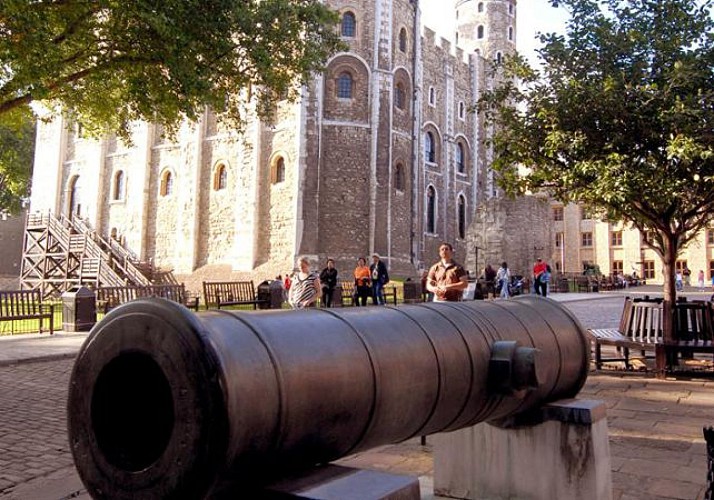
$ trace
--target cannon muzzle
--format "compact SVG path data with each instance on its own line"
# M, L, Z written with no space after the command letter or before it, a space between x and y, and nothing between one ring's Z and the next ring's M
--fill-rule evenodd
M444 303L386 307L249 312L215 311L196 314L181 306L161 299L141 299L115 309L95 326L80 351L71 376L68 403L69 438L78 473L94 498L206 498L229 484L255 484L284 471L325 463L361 450L422 435L459 429L480 422L506 418L558 399L574 397L585 382L589 365L589 344L578 321L554 300L523 296L509 301Z

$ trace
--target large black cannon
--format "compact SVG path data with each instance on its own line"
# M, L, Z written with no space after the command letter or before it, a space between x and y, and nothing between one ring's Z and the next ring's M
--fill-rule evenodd
M590 346L578 321L556 301L524 296L511 301L449 303L339 310L268 311L256 313L217 311L195 314L176 304L158 299L138 300L115 309L93 329L78 355L71 377L68 405L69 437L77 470L90 493L97 498L205 498L231 484L254 484L279 471L325 463L370 447L513 416L546 402L575 396L586 380Z

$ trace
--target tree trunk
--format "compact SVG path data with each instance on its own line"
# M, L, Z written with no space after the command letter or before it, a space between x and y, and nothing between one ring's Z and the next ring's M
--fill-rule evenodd
M674 307L676 300L676 286L674 277L678 252L678 240L676 235L666 234L663 239L664 245L662 258L663 264L663 276L664 280L663 285L664 299L663 303L662 320L663 337L662 344L657 345L655 349L656 357L655 373L658 378L664 378L671 354L665 344L674 339Z
M663 285L664 298L663 309L663 338L664 342L673 340L674 336L673 310L676 299L675 271L678 248L676 236L670 235L665 235L663 253L663 276L664 280Z

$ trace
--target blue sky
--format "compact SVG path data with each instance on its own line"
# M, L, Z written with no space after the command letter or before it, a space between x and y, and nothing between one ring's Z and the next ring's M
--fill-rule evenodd
M535 50L540 42L535 41L536 32L563 32L565 21L568 17L564 8L552 8L547 0L519 0L517 4L517 49L535 63ZM436 30L438 34L448 39L453 39L454 28L453 24L455 15L453 7L445 8L445 4L453 6L454 2L450 0L421 0L422 20L425 25Z

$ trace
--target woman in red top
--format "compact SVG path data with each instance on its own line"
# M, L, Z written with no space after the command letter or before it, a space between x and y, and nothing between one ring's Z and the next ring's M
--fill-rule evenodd
M356 292L355 295L355 306L367 306L367 299L371 294L371 289L370 270L368 266L366 266L366 260L363 258L359 258L357 262L357 266L354 271L355 285Z

